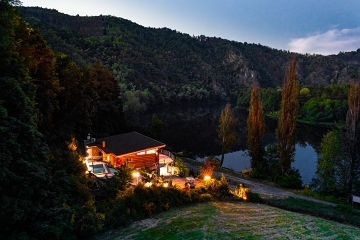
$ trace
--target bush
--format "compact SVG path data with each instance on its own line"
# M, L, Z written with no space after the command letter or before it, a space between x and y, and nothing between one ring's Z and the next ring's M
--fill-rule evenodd
M215 158L207 158L204 163L204 165L200 167L200 175L202 178L206 176L210 176L211 177L215 168L219 166L220 164L219 160Z
M202 189L197 189L184 191L175 187L167 187L155 186L147 187L142 184L137 184L139 185L129 187L123 191L119 191L117 196L109 210L106 214L106 226L114 228L115 227L124 226L132 221L153 215L154 214L169 210L170 208L179 207L193 203L209 201L212 199L211 195Z
M179 168L179 176L184 177L186 176L187 169L185 164L181 158L180 157L176 157L174 163L174 168L175 166L178 170Z
M249 188L244 187L244 185L243 184L239 184L235 189L230 191L232 194L244 200L248 200L249 196L251 192Z
M260 195L261 194L255 193L254 193L250 191L247 196L248 197L248 201L255 203L262 203L263 201Z
M302 187L302 183L301 176L298 169L291 169L283 175L278 178L277 182L281 187L296 189L301 189Z
M204 186L204 189L207 193L211 194L214 198L218 199L222 199L225 197L230 196L230 191L228 182L223 174L220 180L214 179L212 179L206 182Z

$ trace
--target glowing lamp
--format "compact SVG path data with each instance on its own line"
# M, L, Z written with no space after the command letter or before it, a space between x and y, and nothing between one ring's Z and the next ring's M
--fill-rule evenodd
M205 177L204 175L204 180L207 181L209 181L211 178L211 176L207 175Z

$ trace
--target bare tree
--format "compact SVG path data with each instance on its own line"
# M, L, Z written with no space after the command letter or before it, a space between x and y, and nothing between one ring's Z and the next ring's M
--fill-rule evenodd
M280 156L280 169L282 174L286 173L291 168L291 164L294 160L295 150L295 144L296 124L298 112L299 105L298 101L298 97L299 91L296 76L296 59L294 58L291 62L284 79L284 84L282 92L281 110L278 124L277 135L277 141L278 149Z

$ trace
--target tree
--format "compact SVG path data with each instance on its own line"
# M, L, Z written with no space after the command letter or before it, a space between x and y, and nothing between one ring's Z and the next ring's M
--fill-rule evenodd
M296 62L295 57L291 62L288 69L284 79L284 84L282 92L281 110L278 124L277 135L277 141L278 149L280 156L280 169L282 174L284 174L291 169L291 164L294 160L295 150L295 144L296 124L299 105L298 100L298 86L296 78Z
M318 157L316 174L317 178L317 186L320 191L326 194L334 194L343 196L346 192L347 187L349 179L349 170L350 168L348 151L346 151L343 131L339 127L329 132L323 137L320 148Z
M93 98L95 99L94 114L92 118L92 127L95 132L100 136L104 136L122 132L125 130L125 121L123 113L123 107L122 100L120 95L120 91L119 84L116 80L113 75L109 70L104 67L100 61L96 61L94 64L87 69L86 74L89 82L91 82L92 89L96 91L93 92Z
M163 121L159 118L157 114L154 113L152 116L151 123L151 131L153 138L158 140L162 140L163 134Z
M351 194L353 194L354 182L357 181L360 173L359 171L360 165L360 83L351 83L348 96L348 101L349 107L346 118L346 136L349 148L350 156L351 156L350 173L349 185L348 190L349 198L351 198Z
M237 119L234 116L231 110L231 105L227 104L224 109L221 113L219 121L218 132L218 136L220 140L220 144L222 148L222 153L220 164L220 168L222 165L224 160L224 156L225 152L229 151L236 141L236 139L235 128L237 123Z
M255 84L252 89L251 96L250 108L248 117L247 121L248 131L248 148L249 154L251 158L251 166L254 172L261 171L261 169L264 169L264 157L263 159L264 152L262 144L262 138L264 134L265 130L265 121L263 112L259 87Z

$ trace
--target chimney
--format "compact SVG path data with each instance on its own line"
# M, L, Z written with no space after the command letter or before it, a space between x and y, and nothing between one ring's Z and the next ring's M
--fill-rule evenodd
M104 141L102 141L102 147L105 148L106 146L106 142Z

